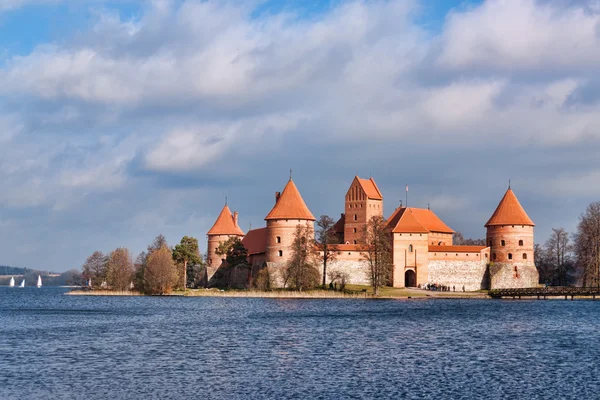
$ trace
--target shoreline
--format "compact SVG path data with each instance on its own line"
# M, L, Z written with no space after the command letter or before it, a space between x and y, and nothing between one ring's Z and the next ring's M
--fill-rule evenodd
M178 291L163 296L166 297L178 296L183 297L214 297L237 298L264 298L287 299L362 299L366 300L395 299L401 299L405 300L410 299L492 299L487 293L477 292L442 292L426 291L419 289L404 289L398 290L398 293L388 294L382 294L375 296L367 292L353 292L353 293L324 290L301 291L269 291L202 289L191 289L184 292ZM96 291L92 290L74 290L65 293L66 295L75 296L151 296L135 291L116 291L100 290Z

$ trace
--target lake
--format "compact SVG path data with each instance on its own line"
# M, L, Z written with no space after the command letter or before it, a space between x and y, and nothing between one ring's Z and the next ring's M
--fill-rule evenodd
M343 299L321 300L178 297L108 297L66 296L63 288L0 288L0 399L369 399L373 398L456 399L486 398L497 399L586 399L597 398L600 387L600 302L584 301L493 300L473 299L451 300L355 300Z

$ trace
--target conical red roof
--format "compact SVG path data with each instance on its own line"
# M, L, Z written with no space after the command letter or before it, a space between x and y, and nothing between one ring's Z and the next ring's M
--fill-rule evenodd
M231 212L227 204L223 208L215 223L212 227L207 234L210 235L231 235L244 236L244 233L234 220L234 217Z
M529 217L519 202L513 191L509 188L500 202L495 211L485 226L510 225L521 225L536 226Z
M293 181L290 179L283 191L279 196L274 207L265 218L265 220L290 219L308 220L315 221L314 217L306 205L303 199Z

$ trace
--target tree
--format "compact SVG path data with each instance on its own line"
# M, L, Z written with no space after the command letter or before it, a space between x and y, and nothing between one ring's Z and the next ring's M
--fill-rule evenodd
M124 291L129 289L132 282L134 271L132 262L129 251L125 248L119 248L110 253L107 268L107 284L114 290Z
M572 247L570 241L569 235L564 228L553 228L552 233L546 242L544 248L545 256L543 260L550 268L552 272L553 282L554 283L560 286L566 285L570 283L572 274L574 269L574 264L571 255Z
M171 250L167 247L163 245L162 247L149 253L146 260L146 265L144 271L144 291L149 294L158 294L162 295L170 293L178 280L178 276L177 269L174 262Z
M146 265L147 259L147 254L144 250L136 257L136 261L134 263L134 275L133 282L136 289L140 291L144 291L144 273Z
M589 204L585 212L581 214L580 219L575 236L575 251L578 265L583 269L583 286L596 286L600 287L600 202L594 202Z
M99 251L94 251L86 260L82 267L82 274L84 279L89 282L90 278L93 286L94 283L99 286L105 281L107 276L107 265L108 259L103 253Z
M248 252L238 236L232 236L227 241L220 243L216 251L217 254L221 256L225 256L226 270L228 273L227 286L231 287L233 269L238 268L247 269L246 285L250 285L251 273L251 267L247 262Z
M317 233L316 244L319 250L322 254L321 259L323 263L322 286L326 287L327 268L327 264L335 261L339 252L335 250L333 244L337 243L337 237L333 229L335 222L332 218L326 215L321 215L317 223L318 228Z
M201 263L201 259L199 250L198 241L197 239L192 237L184 236L181 240L180 244L176 245L173 251L173 258L176 263L182 264L183 276L183 289L185 290L187 286L187 274L188 264L197 265Z
M534 263L538 271L539 275L539 282L546 284L551 284L554 279L554 271L552 266L548 259L547 253L542 245L538 244L534 244Z
M285 270L284 279L286 286L288 283L294 288L299 291L317 286L320 278L319 273L315 265L317 262L318 256L313 237L313 229L308 223L304 225L300 224L296 227L293 241L291 247L291 255Z
M467 238L465 239L463 235L460 231L458 231L453 234L453 245L465 245L482 246L486 246L486 242L485 239L477 239Z
M366 249L363 253L364 260L367 261L369 268L369 279L375 295L379 295L379 288L386 285L390 280L392 271L391 242L390 232L386 228L385 220L380 216L373 216L367 223L364 234L365 236L365 245Z

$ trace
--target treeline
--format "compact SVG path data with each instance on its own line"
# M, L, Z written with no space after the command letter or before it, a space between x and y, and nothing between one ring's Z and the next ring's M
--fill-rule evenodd
M148 294L166 295L176 289L194 288L199 286L203 280L205 273L203 258L199 251L198 240L192 237L184 236L179 244L171 248L163 235L158 235L150 245L133 260L129 250L125 248L118 248L107 254L97 251L88 257L81 269L81 275L84 285L94 289L104 289L120 291L135 290Z
M580 216L576 232L570 233L563 228L554 228L551 235L544 244L535 246L535 262L540 275L540 283L563 286L568 285L577 285L587 287L600 286L600 202L592 202Z
M4 286L8 285L11 277L18 278L17 284L19 284L21 279L25 280L27 286L36 286L38 276L42 277L44 287L45 286L68 286L79 285L81 281L81 276L78 270L70 270L59 274L40 270L18 267L0 266L0 274L4 276L0 276L0 286Z

